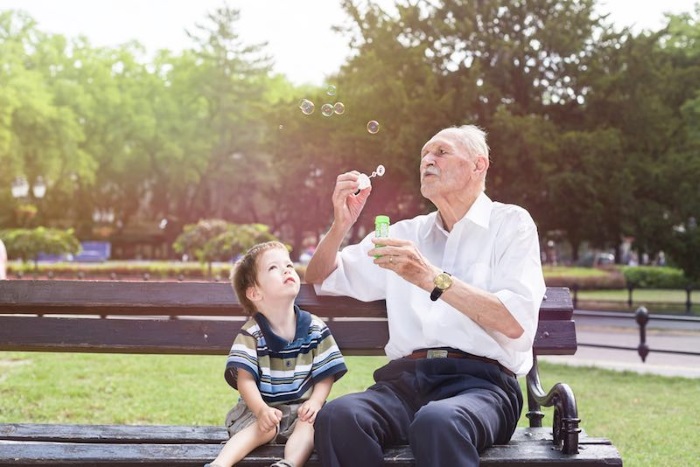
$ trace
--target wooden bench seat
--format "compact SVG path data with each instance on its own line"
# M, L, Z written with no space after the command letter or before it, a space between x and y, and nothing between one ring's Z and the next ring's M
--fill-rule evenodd
M0 425L0 465L16 465L3 460L14 456L22 458L28 465L52 465L56 458L73 465L90 465L91 460L109 457L115 464L153 466L173 465L184 466L201 466L215 457L227 435L224 427L204 426L139 426L93 425L13 424ZM482 455L482 465L494 466L511 465L517 460L520 465L551 465L558 458L575 465L598 465L599 461L616 459L617 451L607 440L582 436L580 447L587 455L574 458L552 448L551 428L520 428L508 445L496 445ZM269 465L281 456L283 445L269 445L256 450L255 455L240 464L248 466ZM386 455L393 465L412 465L412 455L408 446L399 446L386 449ZM315 455L308 461L307 466L320 466Z
M226 355L236 333L246 318L230 286L225 283L38 281L0 281L0 351L89 352L162 354ZM200 466L214 458L227 436L223 427L201 426L137 426L0 423L0 467L13 465ZM541 387L536 361L527 378L529 428L519 428L509 444L491 447L481 455L482 465L496 466L577 465L623 465L617 450L607 439L587 437L579 428L578 412L573 390L561 382L546 391ZM310 285L303 285L297 303L304 309L326 319L344 355L382 355L388 336L384 301L365 303L343 297L317 297ZM549 288L541 308L539 324L534 347L536 355L570 355L576 351L576 334L569 291L563 288ZM283 446L271 445L256 449L239 466L267 465L281 456ZM386 449L385 465L413 465L411 451L406 445ZM554 407L552 428L543 428L541 407ZM315 453L306 465L319 465Z

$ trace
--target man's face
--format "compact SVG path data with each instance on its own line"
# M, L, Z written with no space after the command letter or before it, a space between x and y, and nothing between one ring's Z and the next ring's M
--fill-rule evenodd
M423 196L434 202L442 198L447 198L451 196L467 193L472 189L472 183L480 183L475 171L476 159L468 155L466 147L461 143L455 129L447 129L441 131L425 144L421 152L420 174L421 178L421 192Z

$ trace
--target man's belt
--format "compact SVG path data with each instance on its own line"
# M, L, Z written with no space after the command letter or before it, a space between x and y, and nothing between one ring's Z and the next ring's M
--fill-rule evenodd
M498 366L507 375L515 377L514 373L510 370L506 368L497 361L493 359L475 355L452 348L436 348L432 349L419 349L404 357L405 358L417 360L418 359L452 358L476 360Z

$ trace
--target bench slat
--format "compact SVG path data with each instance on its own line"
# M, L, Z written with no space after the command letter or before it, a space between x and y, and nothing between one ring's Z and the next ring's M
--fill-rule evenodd
M8 423L0 425L0 441L29 441L93 443L109 443L113 444L126 443L169 444L218 444L228 439L224 426L149 425L77 424L50 424ZM519 427L515 432L509 444L524 444L536 441L544 441L551 443L553 439L551 428ZM582 429L581 434L581 443L598 444L611 444L607 439L590 437Z
M2 316L0 320L0 350L11 351L90 352L109 353L176 354L224 355L228 353L233 339L244 321L193 319L104 319L16 316ZM386 320L361 321L355 320L335 320L328 323L339 346L346 355L383 355L388 336ZM573 354L576 350L575 326L573 321L540 321L534 348L537 355L556 355Z
M198 467L215 458L220 449L220 444L135 444L18 442L9 441L0 443L0 466L16 465L19 458L23 465L33 465L52 466L68 463L75 466L93 466L97 465L117 467L138 466L165 466ZM499 467L516 465L521 466L546 466L559 465L564 462L568 465L584 466L607 465L623 465L618 452L611 444L584 443L580 454L567 456L555 449L546 441L532 441L526 444L496 445L482 453L480 465L484 466ZM242 466L268 466L283 455L283 445L268 445L257 449L237 465ZM386 448L385 453L385 465L414 465L412 453L408 446ZM305 465L309 467L321 467L315 452Z
M188 444L198 443L203 444L217 444L228 439L226 429L222 426L151 425L77 424L42 424L20 423L0 424L0 440L9 441L40 441L63 442L100 443L134 443L167 444L173 443Z
M0 281L0 314L77 314L100 315L136 315L244 316L242 309L229 283L193 282L129 282L107 281L56 281L39 280L35 281ZM296 303L308 312L327 317L350 317L377 318L386 317L384 301L365 303L346 297L317 296L312 285L303 283ZM540 320L571 320L573 308L568 288L548 288L540 310Z

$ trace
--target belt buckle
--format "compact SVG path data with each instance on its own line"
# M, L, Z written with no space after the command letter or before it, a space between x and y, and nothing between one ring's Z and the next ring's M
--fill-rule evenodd
M448 354L448 351L443 349L429 349L426 356L428 359L439 358L447 358Z

